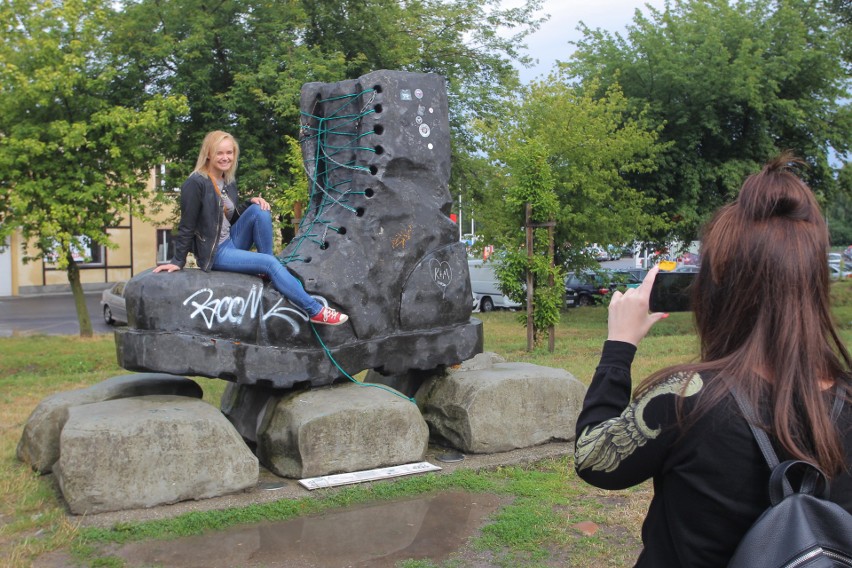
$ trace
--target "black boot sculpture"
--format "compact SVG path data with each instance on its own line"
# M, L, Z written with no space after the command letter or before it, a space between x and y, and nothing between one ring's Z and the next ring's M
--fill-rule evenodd
M131 279L126 288L129 326L115 331L119 363L128 370L217 377L241 384L277 388L328 384L368 368L391 374L457 364L482 352L482 323L470 318L472 299L464 244L458 241L458 228L449 217L450 136L444 78L437 75L378 70L354 80L332 84L310 83L303 86L301 144L312 195L294 240L281 252L280 259L319 301L349 315L349 321L337 327L312 325L304 314L259 277L188 269L169 274L146 272Z

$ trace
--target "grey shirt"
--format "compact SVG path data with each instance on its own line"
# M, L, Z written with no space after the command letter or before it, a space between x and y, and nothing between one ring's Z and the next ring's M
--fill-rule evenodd
M233 218L234 209L234 205L226 193L223 191L221 195L224 208L225 215L219 236L218 243L220 244L229 238L231 226L230 219Z

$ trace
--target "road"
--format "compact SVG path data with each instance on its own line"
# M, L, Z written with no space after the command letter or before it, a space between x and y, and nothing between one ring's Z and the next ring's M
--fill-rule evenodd
M11 297L0 297L0 337L37 334L54 335L78 335L80 331L73 296L68 294L51 294ZM112 328L103 321L100 305L101 291L85 293L87 306L92 323L94 333L112 333Z

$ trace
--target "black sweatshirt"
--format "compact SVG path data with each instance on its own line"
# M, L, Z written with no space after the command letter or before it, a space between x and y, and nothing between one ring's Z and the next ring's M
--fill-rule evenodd
M623 489L653 478L654 495L642 529L643 550L635 566L645 567L724 567L740 539L761 513L769 506L768 485L769 469L748 425L730 396L721 401L682 436L676 420L676 399L685 395L684 409L687 414L701 393L705 379L697 374L690 376L675 375L632 402L631 366L637 347L627 343L606 341L600 362L588 391L576 426L575 466L580 477L591 484L604 489ZM831 499L852 513L852 408L852 407L846 403L837 422L844 439L848 470L832 482Z

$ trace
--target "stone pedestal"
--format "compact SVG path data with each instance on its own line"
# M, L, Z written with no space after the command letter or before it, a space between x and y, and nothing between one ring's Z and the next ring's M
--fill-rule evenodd
M574 430L585 393L585 386L565 370L524 363L496 362L491 355L483 354L457 368L448 370L446 374L428 379L420 388L416 397L433 438L467 453L494 453L534 446L553 441L570 441L574 439Z
M154 395L102 402L71 408L60 438L60 457L54 469L62 492L72 514L87 514L160 505L184 500L210 498L247 489L256 486L259 473L258 461L225 417L214 407L200 400L185 397Z
M18 459L27 464L40 473L50 473L53 465L60 457L60 434L68 418L69 409L73 407L111 400L136 396L159 394L201 398L203 393L199 385L190 379L172 375L153 373L142 373L113 377L86 388L57 393L42 400L31 414L26 423L16 451Z
M422 461L428 445L429 433L428 428L416 405L408 400L379 388L347 384L320 389L293 393L281 397L267 412L258 432L257 454L262 463L274 473L283 477L301 478L356 471Z

